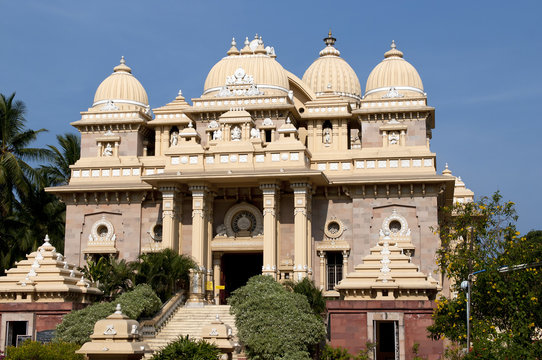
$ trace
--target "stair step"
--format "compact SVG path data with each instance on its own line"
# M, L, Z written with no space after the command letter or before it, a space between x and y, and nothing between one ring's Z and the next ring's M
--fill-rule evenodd
M155 351L166 346L169 343L175 340L180 336L188 336L195 339L201 339L201 334L204 327L214 321L217 314L222 322L230 326L232 330L234 338L236 338L237 330L235 326L235 317L230 314L230 306L226 305L209 305L197 308L185 307L179 307L176 312L165 325L158 332L154 338L147 338L146 341L151 349ZM150 358L152 354L147 354L145 358Z

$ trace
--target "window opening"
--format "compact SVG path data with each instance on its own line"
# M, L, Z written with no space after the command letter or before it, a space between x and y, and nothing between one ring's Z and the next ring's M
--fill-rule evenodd
M336 286L341 279L342 281L343 263L343 258L341 252L327 252L327 290L330 291L334 290L335 284Z

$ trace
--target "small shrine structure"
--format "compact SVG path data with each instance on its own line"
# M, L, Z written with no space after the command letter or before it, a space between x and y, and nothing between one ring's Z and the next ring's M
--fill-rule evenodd
M62 254L53 247L46 236L43 243L38 249L27 256L27 258L16 263L14 268L7 270L5 276L0 277L0 351L5 351L5 346L16 346L21 342L28 339L46 342L52 339L54 329L62 320L63 315L72 311L80 309L89 304L103 292L93 286L74 265L67 262Z
M139 360L147 353L153 352L146 343L140 341L139 326L139 322L130 318L122 313L120 304L117 304L116 311L105 319L99 320L94 327L94 333L90 336L91 341L84 344L77 352L85 355L88 360Z

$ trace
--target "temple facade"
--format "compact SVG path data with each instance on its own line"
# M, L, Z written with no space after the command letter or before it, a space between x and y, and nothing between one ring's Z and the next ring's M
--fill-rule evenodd
M111 254L132 261L142 253L170 248L193 257L200 266L201 299L222 304L231 291L244 284L250 276L263 273L280 280L310 278L331 298L359 297L354 291L338 284L370 255L372 247L388 245L409 264L406 270L418 291L407 294L417 299L432 296L441 288L434 257L440 241L434 230L439 224L439 208L453 203L457 180L448 169L441 175L436 172L436 154L431 151L430 144L435 122L435 109L430 106L419 74L393 43L369 75L364 91L356 74L335 46L336 39L330 33L324 40L325 46L301 78L288 71L278 62L274 47L265 45L261 37L246 40L238 47L234 39L226 54L209 71L200 96L188 102L180 90L170 103L151 110L146 91L122 58L111 75L99 85L92 104L73 125L81 134L81 159L73 166L69 185L48 189L59 195L67 205L65 255L68 262L83 266L87 259ZM464 185L455 201L470 201L473 195ZM367 298L383 297L368 290Z

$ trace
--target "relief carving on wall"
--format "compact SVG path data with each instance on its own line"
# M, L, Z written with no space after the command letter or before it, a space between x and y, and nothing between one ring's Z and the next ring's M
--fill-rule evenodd
M116 239L116 235L112 223L103 216L102 218L94 223L91 229L88 240L89 240L89 245L98 244L107 244L114 243Z
M380 239L385 238L387 235L391 241L391 242L396 243L397 246L403 249L403 253L409 256L413 256L415 248L412 243L411 238L411 231L405 218L405 217L399 214L396 209L392 209L392 214L386 217L383 222L380 231L379 229Z
M260 210L256 206L246 203L241 203L233 206L227 211L224 217L224 223L216 227L216 236L227 237L249 236L252 237L258 236L263 234L263 216Z

